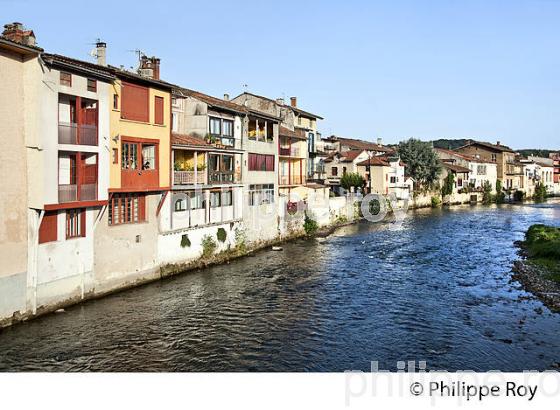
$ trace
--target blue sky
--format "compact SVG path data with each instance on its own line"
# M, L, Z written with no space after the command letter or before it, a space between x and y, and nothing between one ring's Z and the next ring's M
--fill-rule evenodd
M410 137L425 139L471 137L508 144L515 148L536 147L560 149L560 0L366 1L200 1L60 1L0 0L2 23L19 21L35 31L39 44L48 51L86 60L97 36L108 43L109 64L131 66L136 64L135 48L162 59L162 78L216 96L228 93L235 97L247 83L249 91L274 98L296 96L300 107L324 116L320 126L323 136L332 134L373 140L379 136L388 144Z

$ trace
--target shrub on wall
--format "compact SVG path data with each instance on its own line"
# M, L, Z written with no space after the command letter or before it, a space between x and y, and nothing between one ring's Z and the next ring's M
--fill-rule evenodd
M180 244L182 248L189 247L191 246L191 242L187 234L183 234L181 238L181 242Z
M202 246L203 250L202 257L206 258L212 256L217 248L217 244L213 238L209 235L204 235L202 239Z
M502 182L501 180L497 180L496 185L496 202L499 203L504 203L506 195L505 194L503 191L503 187Z
M525 197L525 193L524 192L520 190L516 190L513 195L514 201L519 202L523 201Z
M440 198L436 196L432 196L431 199L431 204L432 208L436 208L440 206L441 204L441 200Z
M547 190L545 185L540 182L536 184L534 196L535 201L540 202L542 202L546 200L547 194Z
M304 229L307 235L311 235L313 234L317 231L318 227L318 226L317 222L312 219L305 212Z
M227 238L227 234L224 228L218 228L217 233L216 235L218 240L223 243L224 242L225 242Z

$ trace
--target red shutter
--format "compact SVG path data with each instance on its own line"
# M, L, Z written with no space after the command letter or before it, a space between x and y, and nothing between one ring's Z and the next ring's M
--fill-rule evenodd
M266 171L274 171L274 156L272 155L267 155L266 158Z
M51 212L45 212L39 230L39 244L58 240L57 239L57 219L58 213L55 211Z
M164 98L162 97L156 96L155 99L155 124L163 125L164 123Z
M249 171L255 171L256 169L256 154L250 153L249 154Z
M149 92L148 88L124 82L123 81L122 86L121 115L122 118L136 121L149 122Z

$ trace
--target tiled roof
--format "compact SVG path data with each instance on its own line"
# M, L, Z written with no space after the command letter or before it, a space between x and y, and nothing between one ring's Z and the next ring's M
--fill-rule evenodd
M470 169L468 168L445 162L443 162L443 166L453 172L458 173L470 173Z
M351 162L355 160L363 151L364 150L349 150L351 151L347 151L340 154L344 158L340 161L343 162Z
M108 67L102 66L97 64L60 55L47 53L42 53L42 58L47 64L61 66L66 66L71 67L78 70L83 70L89 72L108 79L114 79L115 77L112 70Z
M435 151L438 151L459 158L461 158L468 161L478 163L484 163L495 164L495 162L494 162L473 156L461 153L456 151L439 148L434 148Z
M279 134L280 136L289 137L302 140L306 140L305 136L300 134L285 127L281 126L279 128Z
M474 145L478 145L482 147L493 151L502 152L514 152L510 147L503 145L492 144L487 142L477 141L471 141L471 142L463 146L458 148L459 149L470 146Z
M182 134L172 133L171 138L171 144L174 145L198 146L203 147L212 147L212 145L207 143L203 138L190 134Z
M376 156L376 157L369 158L357 164L359 166L390 166L389 162L387 157Z
M121 68L109 65L108 68L118 77L123 77L151 84L152 85L159 86L168 89L172 89L178 86L175 85L162 80L158 80L132 72L132 71L125 70Z
M323 119L324 118L320 116L301 109L297 107L292 107L291 105L287 104L279 105L276 100L271 99L271 98L255 94L253 93L245 92L235 97L234 99L239 97L243 95L249 95L254 97L263 99L271 102L279 106L284 107L291 109L299 114L313 118L319 119Z
M343 145L350 147L354 149L359 149L389 153L395 152L394 150L386 146L381 145L368 141L346 138L338 137L333 135L333 136L327 138L324 140L335 142L339 142Z
M244 114L248 113L248 110L243 106L236 103L218 98L196 91L180 87L176 87L173 91L177 94L185 96L189 96L204 102L209 105L213 107L220 108L226 110Z
M29 50L29 51L38 53L43 51L43 49L37 46L28 45L17 42L10 39L4 36L0 36L0 42L13 47L13 48L17 48L25 50Z

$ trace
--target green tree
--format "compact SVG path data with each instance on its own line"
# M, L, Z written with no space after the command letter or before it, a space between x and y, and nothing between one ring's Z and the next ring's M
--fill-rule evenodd
M453 194L453 190L455 182L455 178L453 173L451 172L450 171L444 181L444 184L441 191L442 191L442 197Z
M345 189L349 191L351 187L363 187L365 182L363 177L360 174L356 173L346 173L341 177L340 181L340 185Z
M535 201L540 202L542 202L546 200L547 195L547 191L546 187L543 183L539 182L536 184L534 196Z
M490 182L489 181L485 181L483 185L483 204L487 205L493 202L494 199L492 193L492 186Z
M498 179L496 183L496 202L499 203L504 203L505 201L505 196L506 196L503 190L503 188L502 181Z
M406 173L416 180L419 186L431 186L437 181L442 169L441 163L436 153L429 142L425 142L414 139L409 139L408 141L400 142L397 148L398 153L400 157L406 164Z

